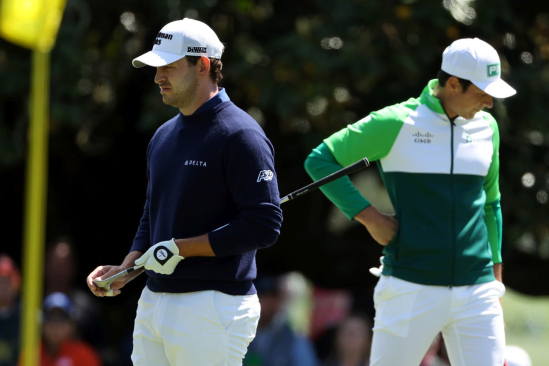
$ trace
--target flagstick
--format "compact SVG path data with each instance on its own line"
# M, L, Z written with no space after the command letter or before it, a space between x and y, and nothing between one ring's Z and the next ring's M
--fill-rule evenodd
M21 346L23 358L23 366L34 366L39 365L40 313L43 291L43 284L44 250L47 184L48 142L48 120L50 51L45 52L35 49L33 53L31 104L31 119L28 131L28 146L25 209L24 246L22 301L23 308Z

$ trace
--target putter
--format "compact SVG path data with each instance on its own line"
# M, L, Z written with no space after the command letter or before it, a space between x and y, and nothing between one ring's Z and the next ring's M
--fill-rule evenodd
M326 184L357 171L370 166L370 164L367 158L364 158L356 162L312 183L285 196L280 199L280 204L290 201ZM119 277L122 277L144 266L142 265L138 266L135 266L114 275L104 280L94 280L94 283L99 287L105 290L110 290L110 284Z
M145 265L137 265L135 266L120 272L106 279L102 280L94 279L94 282L96 286L102 289L107 291L111 290L110 286L112 282L121 277L123 277L134 271L139 269Z

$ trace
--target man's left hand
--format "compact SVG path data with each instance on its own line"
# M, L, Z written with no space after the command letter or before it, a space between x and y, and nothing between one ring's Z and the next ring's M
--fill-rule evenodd
M154 272L162 274L169 275L173 273L177 265L177 264L185 258L179 255L179 250L173 238L172 240L160 242L148 249L145 254L135 261L136 265L144 265L145 269L154 271Z

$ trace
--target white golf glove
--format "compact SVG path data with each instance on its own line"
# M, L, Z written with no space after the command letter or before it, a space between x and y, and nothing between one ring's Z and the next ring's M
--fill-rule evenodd
M185 257L179 256L179 250L173 238L172 240L160 242L148 249L147 252L135 261L135 265L144 265L145 269L154 271L154 272L162 274L169 275L173 273L177 265Z
M383 269L383 260L384 256L380 257L380 262L381 264L379 268L375 267L370 268L369 270L371 274L377 277L380 277Z

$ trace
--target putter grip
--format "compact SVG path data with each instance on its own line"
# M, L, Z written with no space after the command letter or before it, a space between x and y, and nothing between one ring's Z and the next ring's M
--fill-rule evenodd
M281 197L280 204L296 198L311 191L335 180L367 167L371 164L366 157L360 160L323 178L304 187L293 192L282 198Z

